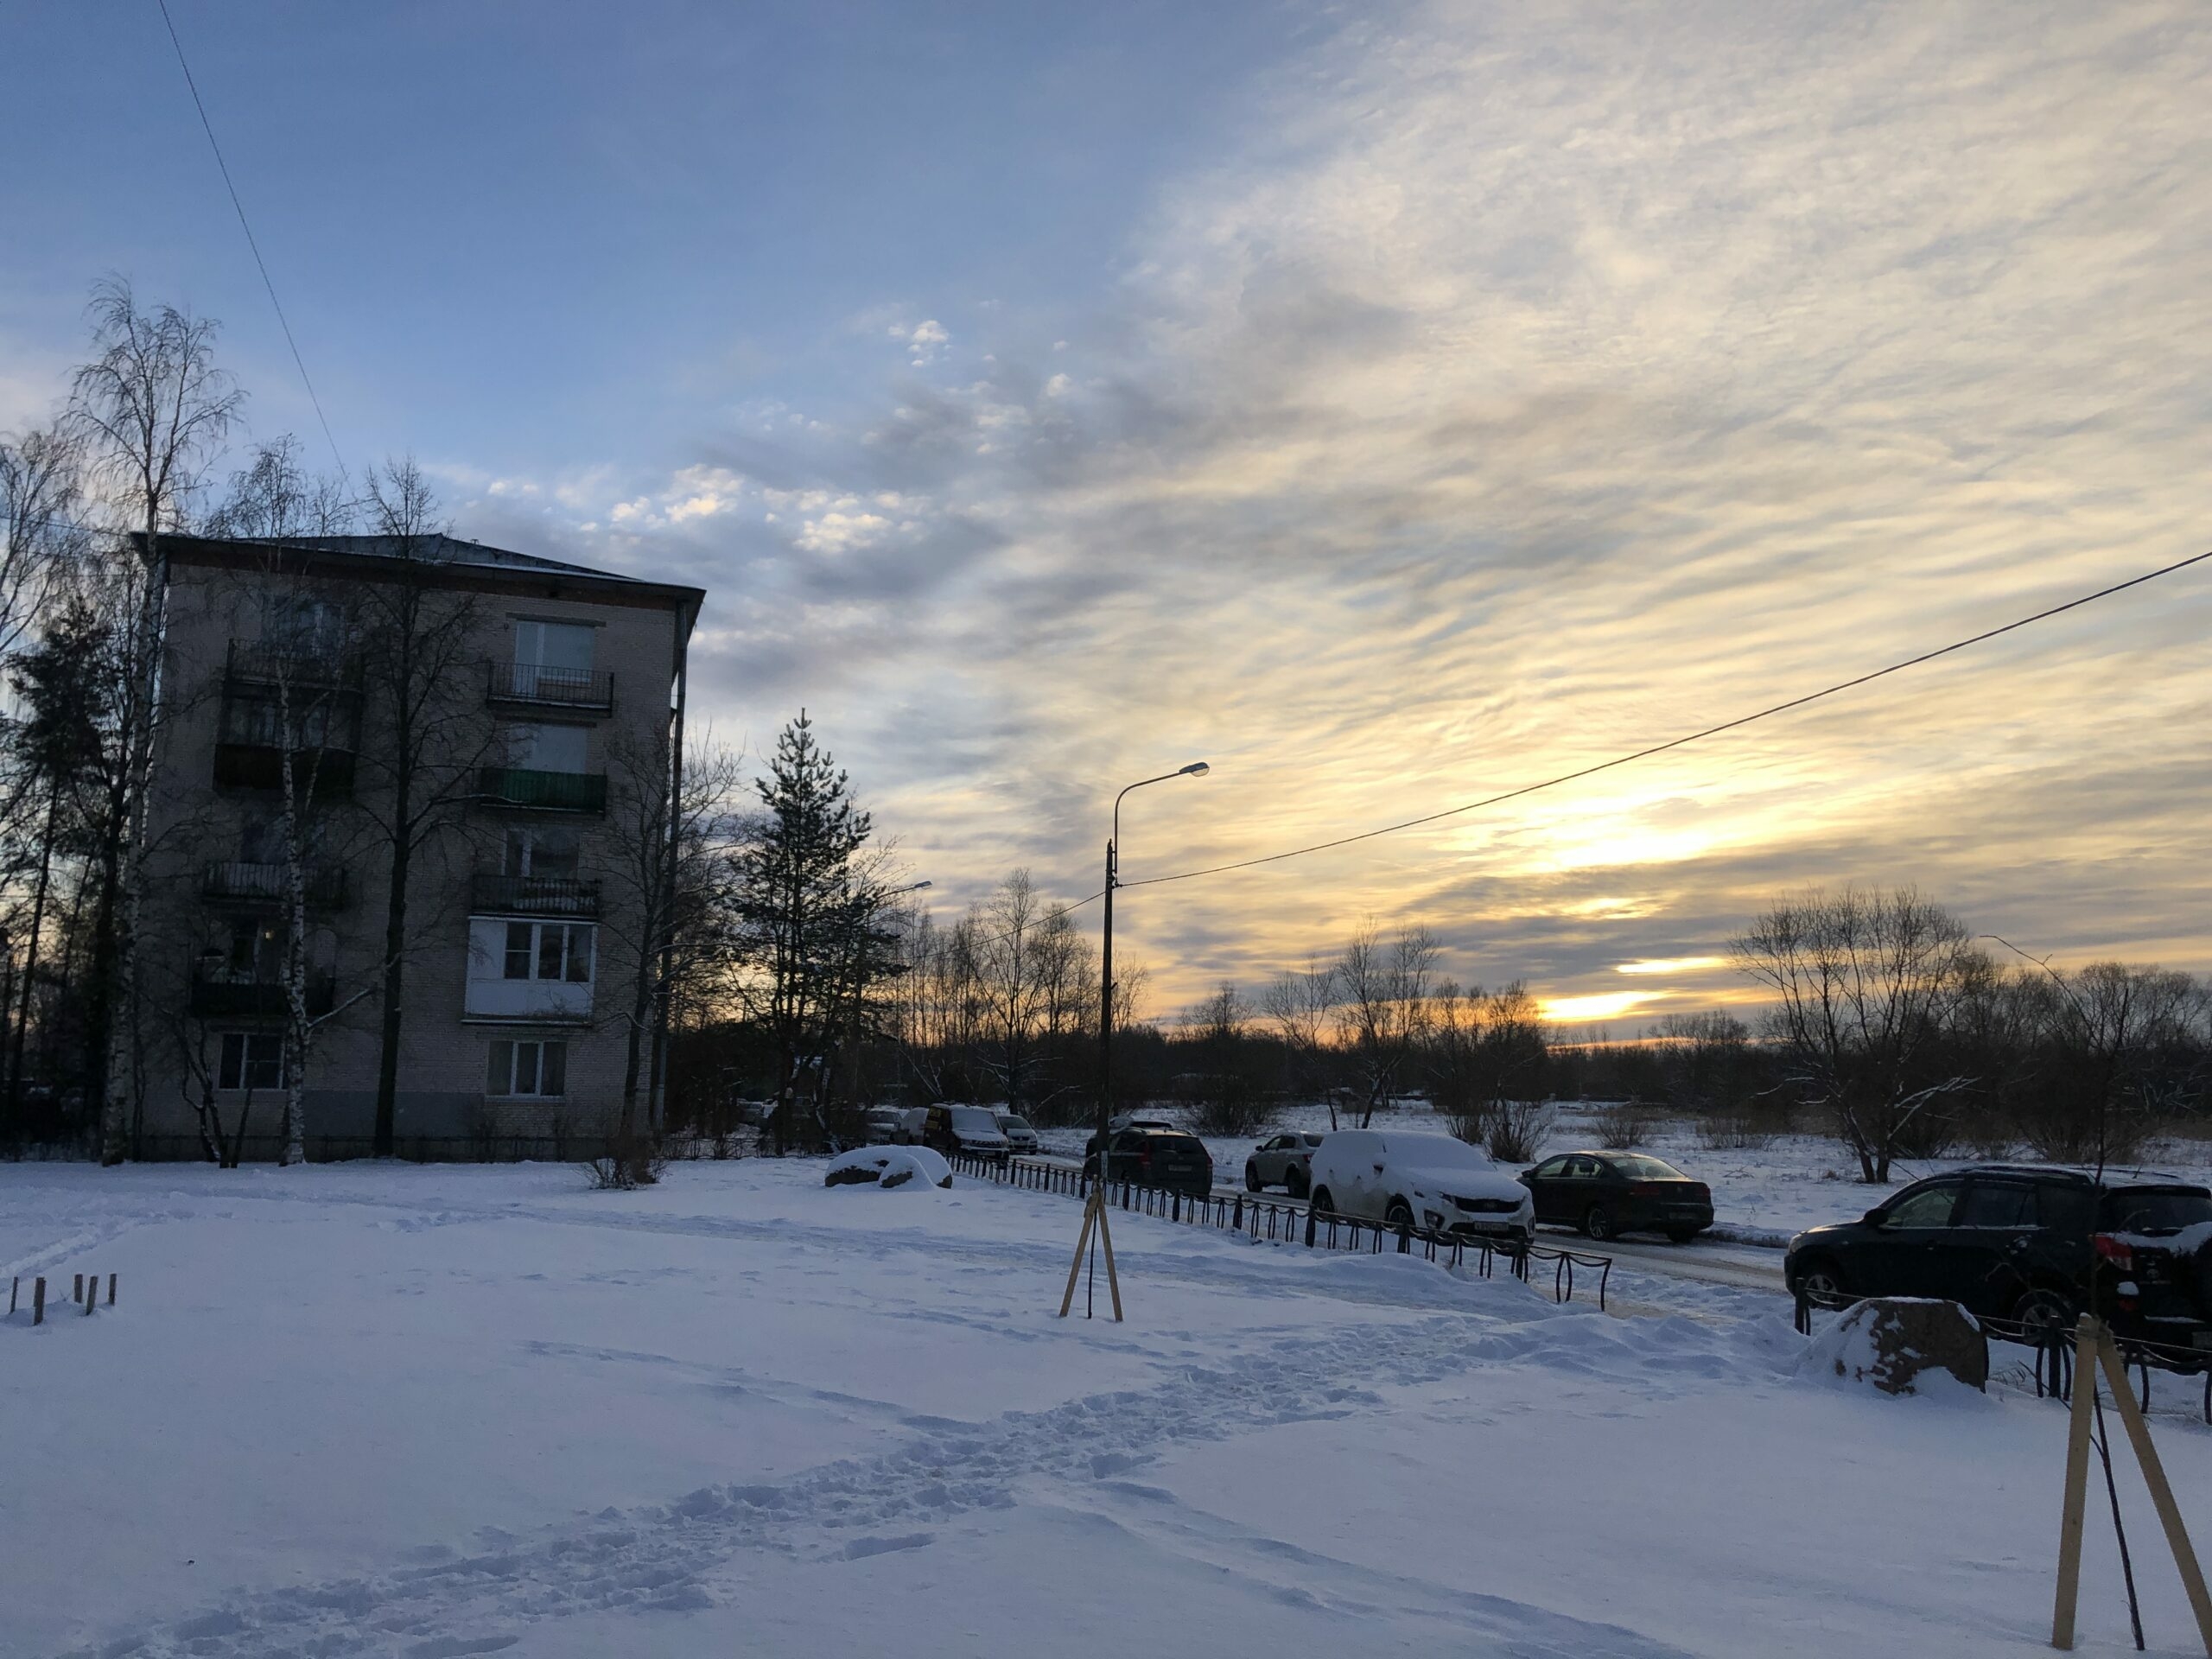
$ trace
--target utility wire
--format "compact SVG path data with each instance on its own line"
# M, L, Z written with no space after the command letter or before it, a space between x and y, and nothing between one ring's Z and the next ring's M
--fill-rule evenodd
M1678 737L1531 784L1415 818L1259 857L1116 884L1122 888L1187 880L1278 862L1403 831L1516 799L1681 747L1812 703L1988 641L2212 559L2212 549L1971 636L1818 690Z
M315 389L250 224L187 60L166 0L156 0L206 135L281 327L342 479L347 475L347 470Z

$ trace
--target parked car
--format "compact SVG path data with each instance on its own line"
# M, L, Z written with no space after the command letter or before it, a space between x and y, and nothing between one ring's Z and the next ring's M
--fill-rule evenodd
M958 1154L1002 1160L1010 1154L1010 1146L993 1112L983 1107L960 1105L933 1105L925 1109L920 1142L944 1154Z
M870 1143L875 1145L892 1145L899 1143L899 1136L904 1126L905 1112L901 1109L885 1107L869 1108L863 1115L864 1128Z
M1437 1231L1501 1239L1512 1247L1525 1248L1535 1228L1533 1196L1516 1177L1498 1168L1484 1151L1448 1135L1343 1129L1325 1135L1311 1155L1312 1206L1318 1214L1335 1214Z
M1001 1111L995 1114L995 1120L1002 1135L1006 1137L1014 1154L1023 1155L1035 1154L1040 1151L1040 1141L1034 1129L1024 1118L1012 1112Z
M1247 1159L1244 1173L1245 1189L1255 1193L1279 1185L1293 1198L1305 1198L1310 1190L1310 1160L1324 1137L1318 1132L1281 1134L1258 1143Z
M1200 1194L1211 1193L1213 1183L1213 1160L1201 1141L1189 1134L1162 1125L1142 1124L1121 1129L1111 1136L1107 1179ZM1087 1176L1096 1176L1098 1166L1098 1138L1095 1132L1087 1142L1084 1170Z
M2067 1328L2092 1304L2122 1338L2159 1342L2212 1357L2212 1190L2173 1180L2104 1178L2048 1166L1976 1166L1911 1184L1855 1221L1811 1229L1794 1237L1784 1264L1789 1283L1824 1300L1873 1295L1935 1297L1957 1301L1979 1316Z
M1536 1221L1575 1227L1593 1239L1605 1240L1627 1231L1658 1231L1677 1243L1685 1243L1714 1223L1710 1189L1662 1160L1640 1153L1580 1150L1547 1159L1519 1177L1533 1193Z

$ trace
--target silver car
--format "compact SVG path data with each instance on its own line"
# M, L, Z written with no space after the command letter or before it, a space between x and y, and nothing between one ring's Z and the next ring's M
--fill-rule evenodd
M1255 1192L1280 1185L1294 1198L1305 1198L1310 1190L1310 1166L1313 1154L1324 1137L1318 1132L1279 1134L1258 1144L1247 1159L1244 1177L1246 1190Z
M1006 1137L1014 1154L1020 1155L1033 1155L1040 1151L1040 1141L1033 1128L1018 1114L1001 1110L995 1114L1000 1130Z

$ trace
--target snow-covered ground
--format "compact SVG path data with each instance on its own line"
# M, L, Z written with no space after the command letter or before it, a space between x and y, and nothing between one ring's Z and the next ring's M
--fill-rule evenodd
M1779 1135L1754 1148L1712 1148L1694 1122L1662 1122L1638 1146L1711 1185L1717 1214L1712 1239L1777 1246L1806 1227L1855 1218L1904 1183L1982 1160L1967 1157L1901 1162L1893 1166L1891 1188L1871 1187L1859 1181L1856 1163L1835 1140L1808 1135ZM1245 1159L1257 1141L1275 1132L1329 1129L1328 1109L1314 1103L1278 1110L1262 1133L1249 1137L1203 1137L1215 1161L1217 1181L1228 1186L1241 1184ZM2158 1146L2145 1169L2212 1185L2212 1141L2177 1140ZM1597 1147L1602 1144L1587 1105L1568 1103L1559 1106L1539 1158L1556 1152ZM1421 1103L1411 1102L1377 1116L1375 1124L1446 1133L1444 1124ZM1079 1156L1084 1138L1080 1132L1045 1131L1047 1149Z
M296 1170L0 1165L0 1274L45 1271L60 1306L44 1328L0 1327L0 1651L154 1655L1024 1655L1140 1649L1524 1656L2018 1655L2045 1639L2065 1414L2021 1395L1889 1400L1792 1376L1802 1345L1777 1297L1618 1274L1624 1318L1395 1256L1328 1256L1127 1216L1116 1227L1130 1322L1054 1319L1078 1214L1072 1200L996 1187L823 1188L819 1161L681 1164L653 1191L593 1193L568 1168L335 1166ZM2140 1491L2123 1474L2153 1648L2186 1651L2191 1626ZM2212 1541L2212 1434L2166 1414L2158 1429L2191 1526ZM2128 1640L2109 1528L2091 1529L2084 1647L2118 1654ZM120 1274L120 1305L83 1319L66 1299L73 1271Z

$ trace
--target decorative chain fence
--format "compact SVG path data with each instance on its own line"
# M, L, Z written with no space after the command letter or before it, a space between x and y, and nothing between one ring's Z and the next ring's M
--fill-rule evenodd
M1460 1235L1315 1211L1308 1205L1232 1193L1198 1192L1109 1179L1106 1201L1115 1208L1180 1224L1237 1231L1257 1241L1301 1244L1313 1249L1418 1255L1452 1268L1471 1268L1480 1277L1490 1278L1501 1260L1518 1279L1531 1282L1536 1264L1550 1266L1555 1302L1573 1300L1578 1268L1596 1274L1599 1309L1605 1309L1611 1257ZM991 1159L956 1153L947 1159L951 1168L976 1180L1077 1198L1088 1197L1094 1178L1076 1166L1033 1159Z

